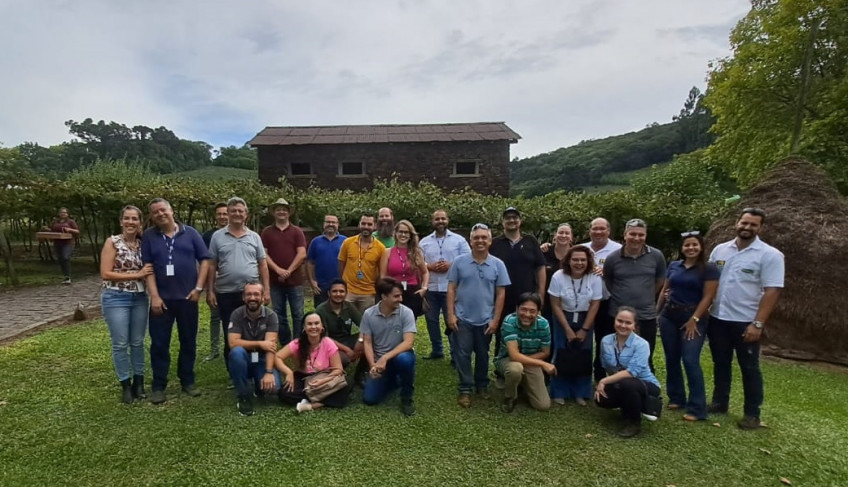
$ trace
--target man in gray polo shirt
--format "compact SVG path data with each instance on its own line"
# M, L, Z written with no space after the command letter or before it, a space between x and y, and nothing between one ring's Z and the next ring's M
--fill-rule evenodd
M632 219L626 223L624 235L624 244L621 249L613 252L607 257L603 267L603 280L610 293L609 315L614 317L620 306L631 306L637 310L637 333L648 342L650 349L649 364L652 372L654 371L653 356L656 340L657 328L656 297L664 282L666 271L666 263L661 251L646 244L647 226L642 219Z
M247 282L259 281L263 287L263 303L270 303L269 286L269 276L264 247L258 234L245 226L248 215L248 209L245 201L237 196L227 201L228 217L228 225L213 233L209 248L210 256L210 271L208 275L207 300L210 307L217 307L225 333L230 321L230 316L235 309L245 304L242 296L243 288ZM225 341L225 362L228 366L228 359L230 350L229 341Z

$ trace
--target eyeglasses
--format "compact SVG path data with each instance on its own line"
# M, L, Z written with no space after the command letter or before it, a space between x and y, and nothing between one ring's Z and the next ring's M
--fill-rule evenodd
M473 225L471 229L472 232L480 229L485 230L489 230L489 228L486 224L482 223L477 223Z
M637 218L635 218L628 221L625 226L628 227L639 227L646 228L647 226L645 221L641 219Z
M411 235L411 233L410 231L402 230L396 230L395 233L397 235Z
M680 234L682 238L686 238L690 237L699 236L701 231L695 230L692 231L690 231L684 232Z
M744 208L739 215L750 214L764 218L766 217L766 213L763 209L755 207L747 207L749 208Z

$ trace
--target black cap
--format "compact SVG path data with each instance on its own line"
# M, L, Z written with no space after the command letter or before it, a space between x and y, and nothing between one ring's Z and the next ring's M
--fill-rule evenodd
M504 210L502 216L506 217L505 216L510 213L514 213L520 218L521 218L521 214L519 210L516 208L512 206L510 206Z

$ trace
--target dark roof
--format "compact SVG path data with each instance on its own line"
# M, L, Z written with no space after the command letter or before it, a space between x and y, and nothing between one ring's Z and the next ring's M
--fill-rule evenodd
M248 142L252 146L323 144L386 143L460 141L483 141L508 140L511 144L522 138L503 122L402 125L357 125L335 126L283 127L267 127Z

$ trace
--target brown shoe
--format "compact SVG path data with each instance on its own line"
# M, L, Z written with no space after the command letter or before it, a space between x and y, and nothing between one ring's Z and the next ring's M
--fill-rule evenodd
M747 430L752 430L761 429L762 425L759 418L751 416L744 416L742 420L740 420L737 424L740 429Z
M698 418L696 416L687 413L682 416L682 418L684 421L693 422L698 421Z
M471 405L471 395L467 393L461 393L460 395L459 393L457 400L457 404L462 407L468 409Z
M675 403L670 403L667 405L667 409L670 410L676 410L680 409L680 405L679 405Z

